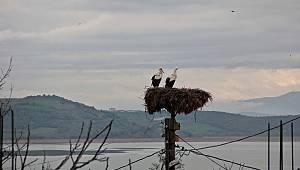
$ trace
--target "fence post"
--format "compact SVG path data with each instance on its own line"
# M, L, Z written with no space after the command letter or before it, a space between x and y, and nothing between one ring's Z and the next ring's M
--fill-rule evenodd
M280 167L279 165L280 170L283 170L283 131L282 120L280 120Z

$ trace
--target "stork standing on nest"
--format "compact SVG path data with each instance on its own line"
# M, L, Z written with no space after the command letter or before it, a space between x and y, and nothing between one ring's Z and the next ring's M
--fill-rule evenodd
M167 77L165 83L165 88L172 88L177 78L177 72L178 68L175 68L173 74L170 75L172 76Z
M162 68L160 68L158 73L154 75L153 76L151 80L152 80L152 86L154 87L158 87L160 83L164 72Z

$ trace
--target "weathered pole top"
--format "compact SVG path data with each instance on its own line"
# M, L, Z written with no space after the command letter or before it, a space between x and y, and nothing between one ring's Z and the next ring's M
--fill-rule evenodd
M178 114L185 113L183 114L188 114L201 108L209 101L210 101L214 100L210 93L199 89L179 88L181 89L175 88L167 88L157 87L155 88L148 88L145 93L145 98L144 96L146 110L147 110L149 114L153 114L154 112L158 112L162 110L164 108L165 109L173 115Z

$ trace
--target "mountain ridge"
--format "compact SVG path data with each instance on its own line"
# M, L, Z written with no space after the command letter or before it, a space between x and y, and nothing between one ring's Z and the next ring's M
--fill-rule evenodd
M272 115L296 115L300 113L300 105L298 104L300 100L300 92L298 91L292 91L278 96L268 97L254 98L252 99L242 100L224 103L218 103L212 104L214 105L210 107L212 110L221 111L219 110L233 113L237 113L247 115L255 115L259 116Z
M32 138L37 139L62 139L77 138L82 122L88 123L91 119L94 122L93 127L93 133L102 128L111 120L114 120L111 133L109 138L119 138L123 139L134 138L160 138L163 131L161 122L164 118L169 116L168 112L163 111L152 116L142 111L110 110L98 110L94 107L90 106L54 95L41 95L37 96L29 96L24 98L12 99L12 104L15 115L16 128L20 131L25 129L28 123L30 126ZM177 116L177 121L181 123L181 130L177 132L184 137L196 138L208 136L206 137L239 136L248 135L258 131L265 130L269 121L273 126L278 125L280 120L286 121L295 118L295 116L280 116L258 117L252 117L239 114L235 114L223 112L209 111L201 111L193 114ZM10 119L9 115L5 117L5 137L9 139L10 133ZM295 135L300 136L300 126L295 123Z
M285 93L281 95L275 96L262 97L249 99L245 100L241 100L239 101L246 102L257 101L264 100L268 100L278 98L285 98L292 97L296 97L300 96L300 91L291 91L286 93Z

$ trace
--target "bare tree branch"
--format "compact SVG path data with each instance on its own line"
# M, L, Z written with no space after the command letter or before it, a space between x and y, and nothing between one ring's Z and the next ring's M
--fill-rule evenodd
M13 88L11 84L10 91L10 93L8 98L0 99L0 105L1 103L0 110L0 116L4 116L10 111L11 107L10 105L12 93ZM0 84L0 89L1 91L6 83L6 79L10 76L9 75L12 69L12 58L10 58L10 60L8 68L4 70L1 67ZM2 130L3 132L3 129Z
M107 157L106 160L106 166L105 170L108 170L109 164L109 157Z
M81 158L84 153L88 148L91 143L103 133L107 130L107 132L104 139L103 140L101 144L98 148L96 152L92 158L82 163L80 164L82 165L78 165L78 162L72 166L70 169L71 170L75 170L83 167L89 164L94 161L98 160L99 162L98 156L101 152L103 150L101 150L104 144L105 144L111 130L112 120L104 129L99 132L93 137L89 140L86 140L86 145L83 146L81 152L78 154L82 154L77 156L80 158ZM92 124L91 120L90 123L88 135L86 139L88 139L91 130Z
M131 161L130 157L129 159L129 166L130 170L132 170Z
M7 69L3 70L1 67L0 83L0 90L1 90L6 82L6 80L9 76L10 73L12 69L12 57L10 58L9 67L8 65Z
M102 148L106 142L107 139L110 133L112 124L112 121L104 128L93 136L91 138L92 125L92 121L90 121L87 131L87 134L84 141L82 145L80 143L82 136L84 128L84 123L82 123L81 129L78 137L74 145L73 145L71 139L69 142L69 155L66 156L54 170L58 170L62 168L70 158L72 162L72 164L69 170L74 170L82 168L92 162L97 161L102 162L106 162L106 170L108 169L108 158L98 158L98 157L104 150ZM106 131L107 131L103 140L101 144L98 148L97 150L89 160L85 161L81 161L81 159L85 153L88 149L91 143L93 143L95 139L97 139L100 135L104 133ZM74 159L74 155L75 153L79 148L80 150L76 158L77 159Z
M27 132L26 141L21 147L20 145L20 141L22 137L22 131L19 137L17 138L16 136L16 140L15 142L17 149L18 154L17 153L16 157L19 156L19 157L21 164L19 169L22 170L23 170L27 167L32 165L32 164L38 160L39 159L35 159L29 162L27 162L28 155L29 151L30 141L30 128L28 124L27 128ZM25 148L24 154L23 156L22 152Z
M43 156L42 169L40 170L45 170L46 158L46 154L44 150L43 152Z

